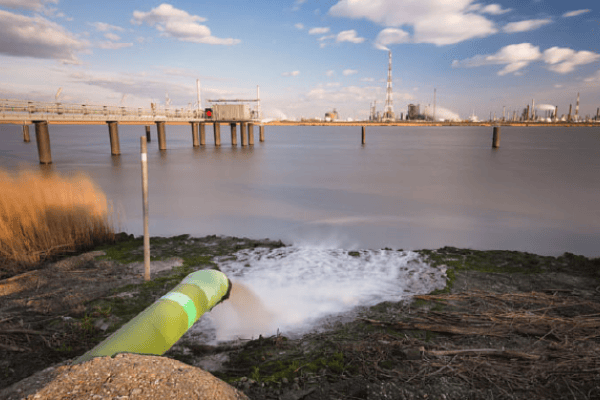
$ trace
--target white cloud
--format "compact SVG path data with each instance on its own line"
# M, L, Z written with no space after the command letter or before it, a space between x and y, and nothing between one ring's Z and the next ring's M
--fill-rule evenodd
M322 42L323 41L324 41L335 38L337 36L335 35L325 35L327 36L323 36L317 39L317 40Z
M492 15L501 15L506 13L512 11L512 9L502 9L502 7L498 4L491 4L484 7L479 10L480 13L486 13Z
M452 64L453 67L477 67L487 65L506 65L503 69L498 72L498 75L504 75L518 71L527 66L532 62L540 59L542 56L538 46L534 46L529 43L523 43L505 46L496 53L491 55L478 55L474 57L460 61L456 60Z
M361 82L373 82L376 80L373 78L364 77L366 78L361 78Z
M469 39L489 36L497 32L494 22L481 15L469 11L468 8L474 0L406 0L400 7L397 0L372 0L368 1L346 0L339 0L329 11L330 15L355 19L364 18L386 27L396 27L411 26L415 32L412 41L419 43L432 43L438 45L444 45L458 43Z
M333 77L335 75L335 71L333 70L329 70L325 72L326 76L331 77Z
M0 53L16 56L57 59L74 63L78 63L75 53L84 50L89 44L85 41L81 40L61 26L40 16L29 17L0 10Z
M388 46L394 44L405 43L410 41L410 34L402 29L394 28L386 28L381 31L378 35L375 41L375 47L382 50L389 50Z
M582 14L587 13L591 11L590 9L580 9L582 10L577 10L564 13L562 16L567 18L570 17L574 17Z
M315 101L322 101L324 105L329 106L338 104L345 105L353 101L365 101L370 102L375 98L380 98L385 94L384 92L385 88L380 86L372 87L366 87L350 86L328 89L320 85L319 86L312 88L305 96L311 103ZM414 98L410 94L399 92L395 92L394 95L395 100L413 100Z
M296 28L300 30L304 29L304 25L301 23L297 23L293 26Z
M358 73L358 71L356 70L350 69L346 69L341 73L345 76L348 76L353 75Z
M287 72L282 73L281 75L287 77L294 77L299 75L300 73L300 71L296 70L295 71Z
M573 71L577 66L591 63L600 59L600 55L587 51L581 51L577 52L571 49L567 48L552 47L544 51L543 60L550 65L548 69L561 74L565 74Z
M600 68L595 74L585 79L585 82L596 83L600 83Z
M299 10L301 6L306 0L295 0L295 1L294 5L292 9L293 11L297 11Z
M229 38L225 39L212 36L209 28L205 25L198 24L207 20L202 17L190 14L183 10L178 9L168 4L164 3L148 12L134 11L133 16L132 23L139 25L145 23L156 28L160 32L162 36L172 37L182 41L218 45L234 45L240 43L239 39Z
M354 30L347 30L339 33L336 37L336 42L346 42L357 43L361 43L365 41L365 38L359 37L357 37L357 32Z
M331 28L327 27L314 27L316 28L312 28L307 32L311 35L318 34L324 34L329 32Z
M111 25L107 23L100 22L96 22L94 23L89 23L89 25L91 25L95 27L97 31L102 32L114 31L118 31L123 32L124 28L117 26Z
M0 6L2 6L13 9L39 10L45 7L46 4L58 4L58 0L0 0Z
M565 74L573 71L576 66L591 63L600 59L600 55L589 51L580 51L578 52L568 48L553 47L546 50L542 53L538 46L534 46L529 43L523 43L505 46L496 53L491 55L479 55L463 60L455 60L452 64L453 67L477 67L487 65L506 65L503 69L498 72L498 75L504 75L512 73L516 75L522 74L522 69L528 66L531 62L538 61L542 61L549 65L548 69L556 73Z
M124 48L133 46L133 43L119 43L111 41L103 41L98 43L98 47L102 49L107 49L112 50Z
M531 31L539 28L552 22L552 19L537 19L535 20L525 20L517 22L508 23L501 29L507 33L513 33Z
M109 33L104 34L105 38L106 38L112 41L119 41L121 39L119 35L112 33L109 32Z

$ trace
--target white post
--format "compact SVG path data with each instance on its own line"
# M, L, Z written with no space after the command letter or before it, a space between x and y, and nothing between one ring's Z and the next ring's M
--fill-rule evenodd
M148 202L148 177L147 154L147 144L145 136L141 136L141 156L142 178L143 209L144 241L144 259L145 275L144 277L146 281L150 281L150 242L148 224L149 220L148 213L149 209Z

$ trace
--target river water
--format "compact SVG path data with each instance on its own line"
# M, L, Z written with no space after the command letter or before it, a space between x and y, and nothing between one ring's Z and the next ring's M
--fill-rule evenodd
M167 236L188 233L194 236L214 234L279 239L291 244L316 248L371 249L391 248L405 250L451 246L479 249L510 249L552 255L568 252L596 257L600 256L600 128L502 127L500 149L491 150L492 127L368 127L366 146L360 144L360 127L265 127L266 141L260 144L256 128L255 146L251 148L231 147L228 126L221 129L222 147L214 148L211 128L207 126L207 146L193 149L190 126L167 126L167 152L159 152L154 125L148 154L149 173L150 233L154 236ZM93 178L106 194L119 214L121 229L137 235L142 233L142 213L139 138L145 132L143 126L119 126L122 156L111 157L107 126L49 125L53 163L48 169L60 172L83 171ZM0 124L0 167L9 170L40 168L33 129L31 143L23 143L20 126Z

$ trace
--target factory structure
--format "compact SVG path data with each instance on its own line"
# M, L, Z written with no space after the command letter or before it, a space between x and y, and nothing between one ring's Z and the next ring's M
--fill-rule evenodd
M395 115L393 104L392 73L392 54L390 50L388 53L388 68L386 92L386 97L383 112L377 111L377 100L371 103L370 108L369 121L380 122L392 122L402 120L422 120L433 119L426 116L427 112L423 114L421 113L419 104L409 104L405 115L402 111L399 115ZM435 117L435 99L434 102L433 120ZM435 90L434 92L434 99L435 97Z
M600 108L597 109L595 116L586 115L585 118L579 114L580 104L580 96L577 92L574 114L572 104L569 105L568 113L559 116L558 106L546 104L537 104L534 99L522 109L518 106L513 109L503 107L501 119L495 113L490 112L489 121L518 122L565 122L570 123L600 121ZM421 121L436 121L436 105L437 91L434 87L433 108L429 103L422 108L420 104L408 104L406 112L394 113L392 79L392 53L388 50L388 65L385 103L382 112L377 110L377 100L373 101L370 105L369 116L368 120L372 122ZM330 122L339 120L339 116L335 108L331 111L326 113L324 120ZM471 122L480 122L479 118L473 113L467 120Z
M600 121L600 108L597 108L595 116L586 115L585 117L581 116L579 112L580 106L580 96L577 92L574 113L573 112L573 104L569 105L568 113L559 115L558 106L547 104L540 104L536 105L535 99L532 99L531 104L526 105L522 110L518 108L511 113L511 109L506 114L506 107L503 108L502 118L498 118L495 114L490 113L489 121L524 122L564 122L571 123Z

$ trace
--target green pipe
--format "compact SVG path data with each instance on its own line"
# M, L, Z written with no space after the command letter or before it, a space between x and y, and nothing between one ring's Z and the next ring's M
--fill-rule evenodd
M199 318L203 314L228 297L230 289L230 283L226 275L219 271L213 270L201 270L190 274L176 287L115 332L100 344L77 359L73 364L78 364L89 360L95 357L112 356L123 352L141 354L162 355L176 343Z

